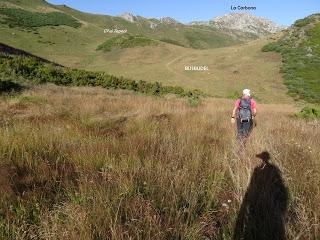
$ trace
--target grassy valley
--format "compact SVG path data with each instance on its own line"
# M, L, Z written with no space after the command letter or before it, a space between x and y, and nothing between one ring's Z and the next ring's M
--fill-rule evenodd
M236 34L227 31L210 29L205 26L189 26L178 24L163 24L159 20L139 18L136 23L129 22L119 17L115 17L83 13L65 6L57 6L48 4L43 1L28 2L24 1L9 1L7 7L21 7L35 16L53 14L64 14L81 26L72 26L67 23L61 25L57 22L54 26L29 27L25 29L23 26L10 28L4 23L0 24L1 34L0 41L14 47L20 48L36 55L68 67L96 71L103 71L113 75L151 82L158 82L168 85L173 85L191 89L195 88L213 96L225 97L234 96L239 88L248 87L255 89L255 96L264 101L273 102L276 96L286 103L291 100L286 95L286 89L282 82L278 67L282 60L274 53L261 53L261 47L270 41L266 38L245 44L240 42L253 38L253 36ZM198 72L188 72L183 69L190 65L207 65L210 71ZM104 33L104 29L114 29L127 30L127 34ZM158 24L156 29L150 28L150 21ZM4 21L9 21L4 14ZM44 11L41 14L34 11ZM29 7L33 4L34 8ZM223 46L234 45L230 47Z
M107 71L115 75L121 75L138 79L143 79L147 81L158 81L168 85L174 85L183 86L190 89L197 88L213 96L226 97L234 97L239 95L239 89L246 87L253 89L255 96L259 99L266 102L292 102L292 100L287 94L287 89L279 72L281 61L280 55L276 53L266 53L261 51L262 47L272 40L271 37L268 37L245 44L223 48L211 49L205 51L185 48L171 45L129 49L122 49L115 51L109 52L102 56L98 57L92 62L87 62L87 68L91 70ZM209 71L185 71L185 66L191 65L200 66L204 65L208 66Z

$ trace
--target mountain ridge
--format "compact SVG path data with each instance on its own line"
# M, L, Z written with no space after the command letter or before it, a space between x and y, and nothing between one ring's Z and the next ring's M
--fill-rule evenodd
M79 22L76 24L81 26L78 30L66 29L64 34L67 38L68 33L79 35L73 37L73 41L78 41L75 39L85 39L92 38L90 45L95 43L93 50L104 41L115 36L116 32L108 31L103 31L106 29L110 30L117 29L123 30L132 35L140 35L160 41L165 40L166 43L190 48L205 49L228 46L246 42L257 38L257 36L234 31L229 31L200 26L192 26L183 24L170 17L164 17L159 19L153 18L147 18L129 13L125 13L118 16L113 16L89 13L82 12L64 5L55 5L42 1L37 1L33 0L29 1L23 0L19 1L7 0L0 3L3 10L0 16L1 23L0 24L5 32L13 32L4 24L8 23L8 17L11 18L11 23L18 23L25 26L22 28L34 27L34 25L28 27L23 23L32 18L37 18L37 26L44 26L44 28L38 28L39 31L45 30L45 25L41 24L40 17L49 17L43 14L51 14L57 21L61 18L54 16L50 12L58 12L66 14L64 17L70 22L66 17L72 17ZM4 43L12 45L19 48L24 48L22 43L15 45L11 38L3 41ZM25 38L36 37L31 35L29 28L28 32L16 32L15 34L29 35ZM53 35L44 37L49 39L45 42L52 42ZM21 11L28 11L22 13L27 19L21 19ZM44 42L43 38L38 40L39 43ZM85 33L91 31L90 36ZM4 39L9 38L9 36L3 36ZM60 27L54 30L59 32ZM46 29L51 33L53 30ZM39 50L35 49L37 55ZM21 9L19 13L16 9ZM42 16L37 16L39 12ZM30 47L24 50L30 50ZM42 37L37 34L39 38Z
M134 23L139 22L139 19L148 20L150 21L150 28L156 28L158 24L152 21L153 20L159 21L157 23L170 24L180 24L188 26L202 26L209 27L222 30L224 29L231 30L237 30L243 32L250 33L254 34L258 36L263 36L281 31L287 27L279 25L273 21L264 17L257 16L249 13L231 13L225 14L221 16L217 16L208 21L192 21L189 23L184 24L171 17L162 17L158 19L152 18L152 19L139 16L132 13L126 12L118 16L129 22Z
M197 21L189 23L191 25L200 25L207 26L219 29L227 29L238 30L243 32L247 32L255 34L259 36L262 36L275 33L285 29L285 27L277 24L274 22L266 18L257 16L249 13L230 13L222 16L218 16L208 21Z

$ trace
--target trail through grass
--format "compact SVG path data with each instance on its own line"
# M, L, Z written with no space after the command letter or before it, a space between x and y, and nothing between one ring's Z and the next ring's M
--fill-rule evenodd
M0 181L1 191L0 234L3 239L127 239L222 239L232 239L238 214L253 173L261 163L254 155L265 150L271 153L271 161L279 170L289 194L284 221L287 239L294 239L298 236L304 239L317 239L319 235L319 180L320 175L319 128L319 120L303 120L291 117L296 109L289 105L258 104L258 126L254 129L244 156L237 155L234 126L228 121L234 101L207 98L194 107L185 100L173 97L157 98L124 91L109 91L101 88L79 87L60 87L52 85L41 85L17 95L2 96L0 104Z

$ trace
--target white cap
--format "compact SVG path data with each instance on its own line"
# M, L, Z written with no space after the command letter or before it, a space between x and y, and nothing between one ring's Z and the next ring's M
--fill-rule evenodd
M250 89L244 89L243 91L243 95L250 97Z

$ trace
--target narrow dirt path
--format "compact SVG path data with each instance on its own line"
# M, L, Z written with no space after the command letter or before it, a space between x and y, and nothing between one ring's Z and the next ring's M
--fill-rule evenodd
M184 74L181 73L173 70L170 66L171 65L177 61L183 58L188 55L190 54L188 53L184 53L186 54L183 54L173 59L166 64L166 67L168 71L176 75L178 75L184 78L187 78L188 80L192 80L192 79Z

